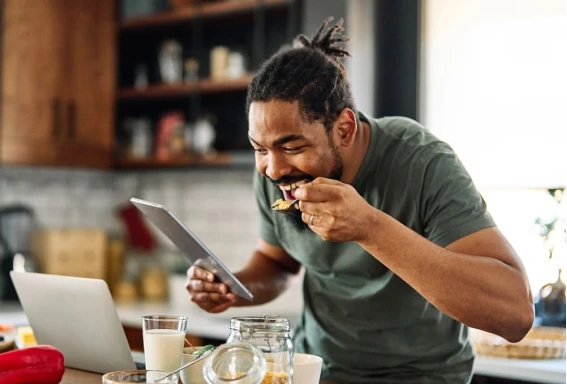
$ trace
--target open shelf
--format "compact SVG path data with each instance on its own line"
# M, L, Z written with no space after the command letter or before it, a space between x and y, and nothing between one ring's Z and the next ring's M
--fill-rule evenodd
M233 14L251 12L262 8L264 9L282 7L291 3L295 0L224 0L220 1L211 2L196 6L187 6L174 11L165 12L149 16L137 17L121 21L118 27L123 30L130 30L164 26L186 22L198 18L210 18Z
M232 91L246 90L252 79L253 75L249 74L241 78L218 81L208 79L173 85L164 84L152 85L145 88L138 88L130 87L121 89L118 95L121 100L135 99L157 98L168 97L183 97L195 93L220 93Z
M173 157L166 159L159 159L154 157L144 158L129 158L125 157L116 159L115 163L117 168L124 169L180 168L187 167L215 167L219 166L223 167L244 165L245 166L252 166L254 162L253 154L236 152L217 152L208 154L200 155L196 154Z

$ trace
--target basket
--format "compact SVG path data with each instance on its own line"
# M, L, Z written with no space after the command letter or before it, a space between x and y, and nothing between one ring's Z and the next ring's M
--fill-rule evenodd
M488 356L505 358L526 359L564 359L566 355L565 351L566 341L566 332L564 328L548 327L535 327L530 330L523 340L517 343L511 343L500 337L490 333L475 329L471 329L471 334L474 347L478 356Z

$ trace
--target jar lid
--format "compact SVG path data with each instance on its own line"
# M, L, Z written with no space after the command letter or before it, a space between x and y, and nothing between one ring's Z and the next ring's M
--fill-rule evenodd
M235 317L231 319L230 328L232 330L254 329L257 330L288 331L291 329L288 320L277 315L265 315L263 316L255 316Z
M232 384L256 384L262 381L266 372L266 359L260 349L250 343L236 342L222 345L216 348L208 359L203 367L203 375L208 384L214 384L229 383Z

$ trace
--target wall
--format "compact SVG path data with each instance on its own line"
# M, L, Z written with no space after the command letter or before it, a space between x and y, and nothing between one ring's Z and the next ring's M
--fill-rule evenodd
M566 2L562 0L535 1L531 0L429 0L423 4L421 121L431 130L454 147L478 184L483 187L498 188L552 188L566 185L567 165L564 154L567 140L566 88L567 84L567 50Z
M239 268L250 254L256 243L257 218L251 183L252 169L232 170L204 170L153 172L136 172L114 173L102 171L70 170L13 167L0 169L0 206L18 202L30 205L35 209L39 225L43 227L100 227L105 228L111 233L122 233L122 226L116 215L117 209L133 196L164 204L173 212L215 253L222 257L229 268ZM159 236L166 250L174 250L173 245L164 236Z
M355 0L349 2L347 8L347 15L345 23L345 34L350 39L346 48L352 56L346 59L346 64L349 75L349 79L357 108L361 111L372 115L376 112L376 108L374 94L375 74L378 70L375 54L376 37L374 33L374 25L373 21L375 12L375 0Z

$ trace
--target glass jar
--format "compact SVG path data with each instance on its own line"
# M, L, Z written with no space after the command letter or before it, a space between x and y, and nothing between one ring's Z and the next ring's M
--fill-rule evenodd
M240 342L249 343L259 348L264 354L266 361L266 374L261 384L293 384L293 346L290 334L290 328L288 320L278 316L266 315L262 317L240 317L232 318L230 327L231 331L226 343Z
M250 343L233 342L222 345L216 348L209 358L206 361L203 367L203 377L208 384L261 384L266 372L266 360L261 350Z

